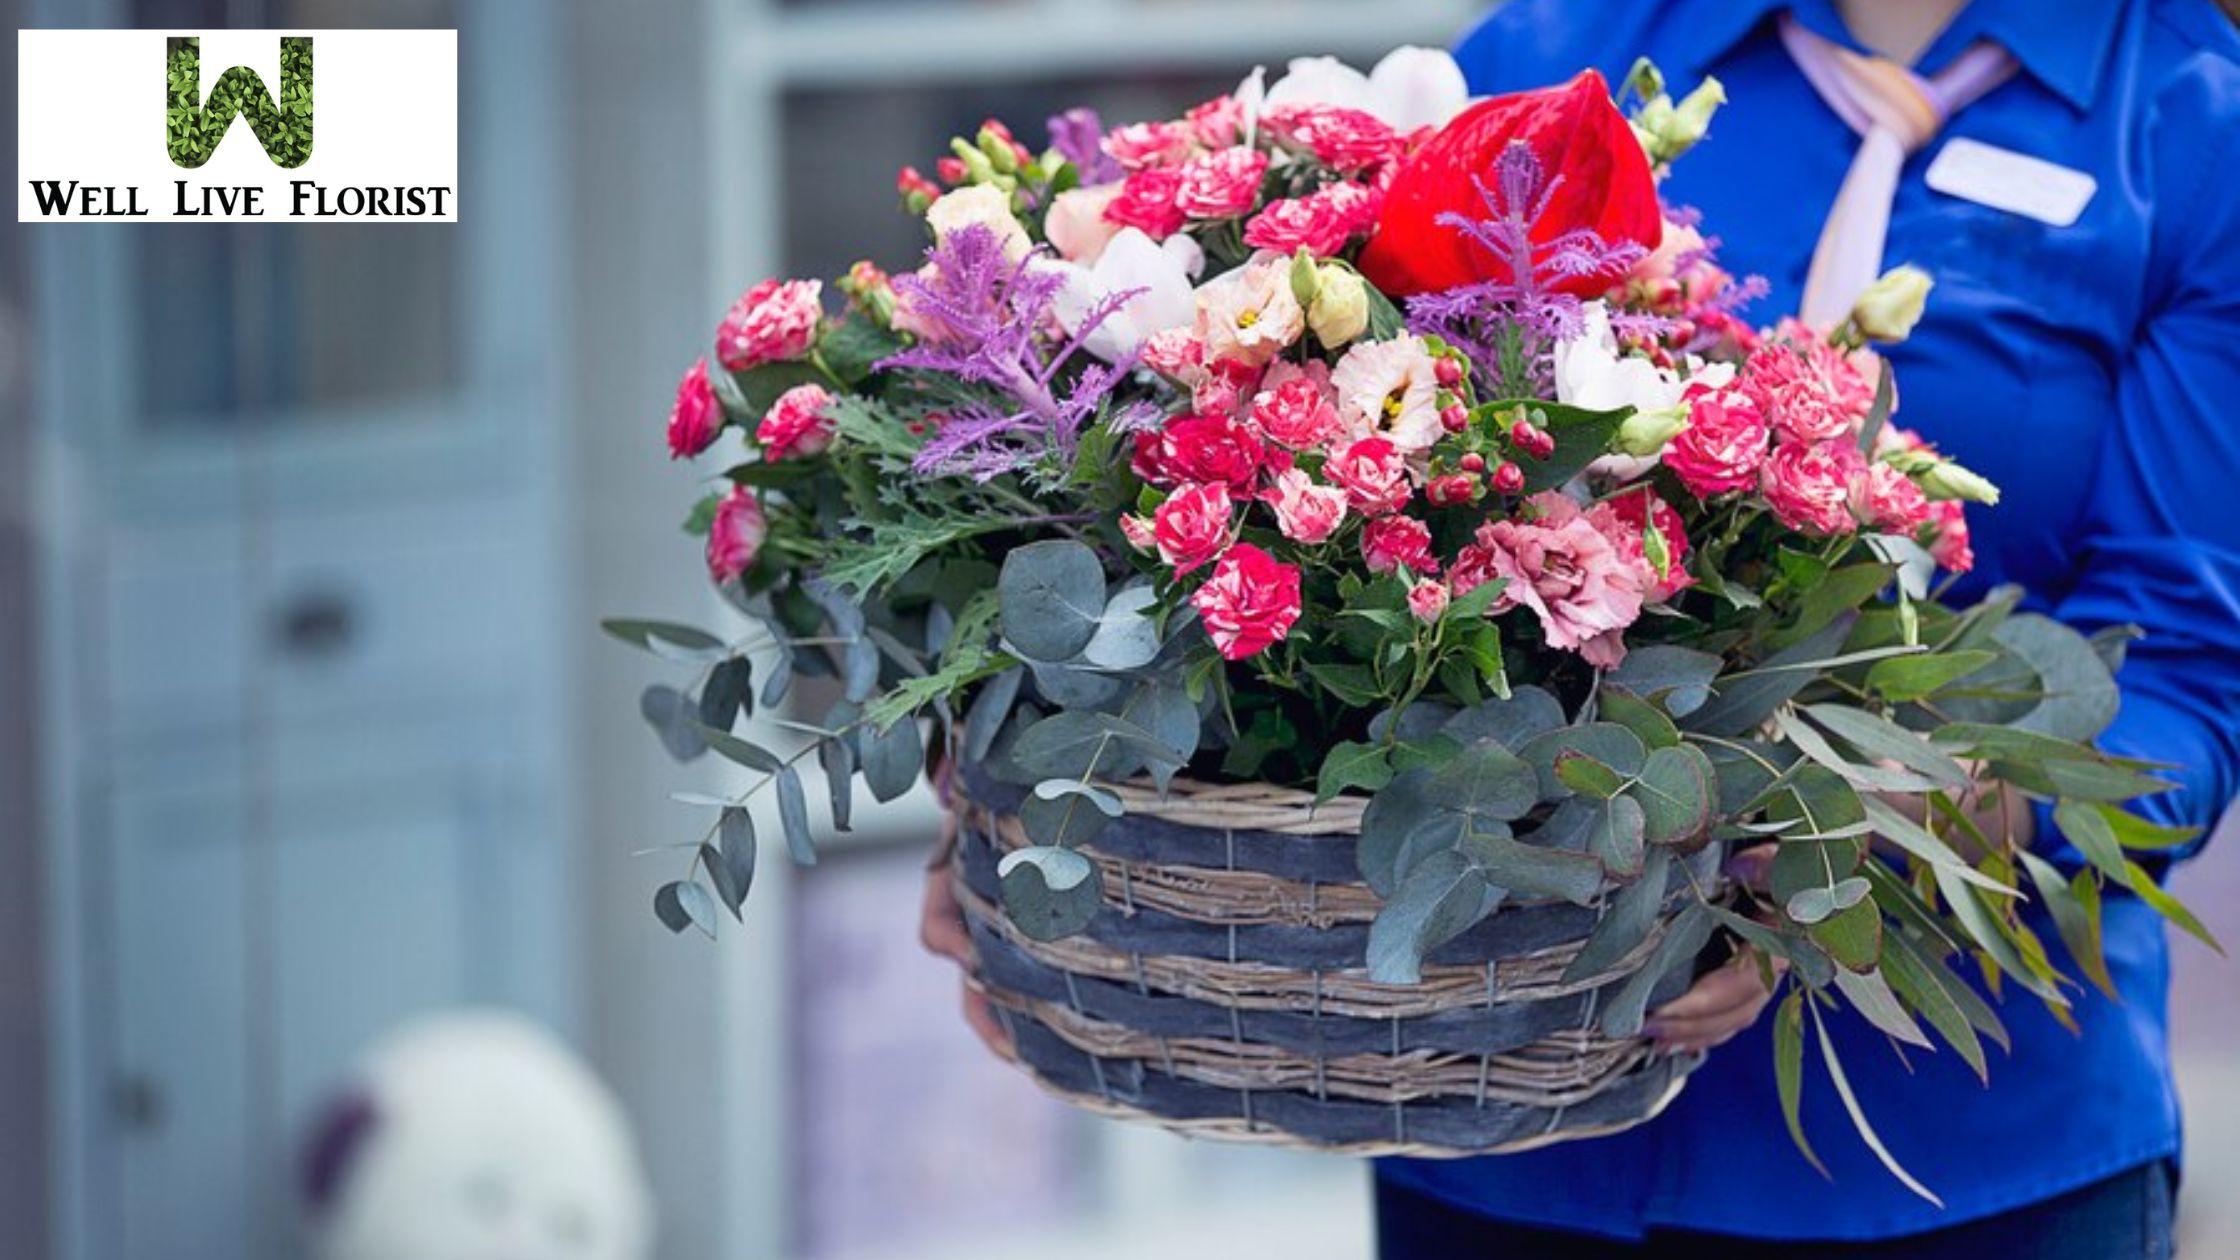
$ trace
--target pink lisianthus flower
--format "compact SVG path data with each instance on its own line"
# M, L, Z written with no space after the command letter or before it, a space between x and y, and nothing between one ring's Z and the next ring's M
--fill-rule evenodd
M1171 419L1159 432L1136 435L1133 467L1139 477L1156 486L1175 486L1188 483L1221 482L1240 494L1249 494L1268 458L1267 448L1249 427L1225 415L1190 414Z
M1191 129L1183 123L1172 121L1150 121L1130 124L1114 129L1105 136L1102 143L1103 150L1129 172L1174 165L1186 159L1194 149Z
M1392 442L1382 437L1367 437L1356 440L1331 456L1324 467L1324 476L1345 491L1349 504L1364 515L1374 517L1397 511L1409 501L1412 491L1404 455Z
M1454 592L1461 595L1496 577L1508 579L1489 612L1497 613L1524 606L1535 614L1551 647L1576 652L1597 668L1614 668L1626 656L1622 633L1640 616L1646 585L1641 567L1626 558L1578 507L1559 493L1547 492L1528 500L1528 507L1543 514L1532 520L1496 520L1479 526L1475 542L1462 549L1449 578Z
M706 550L708 568L712 578L719 584L736 579L753 565L767 536L767 521L758 498L750 487L736 485L719 504L710 526Z
M1348 503L1347 493L1338 487L1319 485L1303 470L1291 467L1278 475L1265 497L1277 515L1280 532L1289 540L1310 545L1325 542L1334 534L1346 516Z
M1913 480L1891 464L1874 462L1860 464L1853 472L1848 497L1850 510L1861 525L1883 532L1910 536L1931 519L1929 500Z
M1418 620L1426 624L1436 624L1449 606L1450 594L1446 585L1434 579L1427 578L1416 581L1408 590L1407 601L1412 615Z
M1233 504L1228 487L1220 483L1186 485L1164 501L1152 514L1152 537L1159 555L1180 574L1186 574L1214 560L1228 547Z
M1341 417L1355 437L1383 436L1404 454L1423 452L1439 440L1444 432L1439 418L1437 364L1421 339L1409 333L1385 341L1357 343L1348 350L1332 372L1332 384L1337 393Z
M1327 388L1302 372L1289 377L1271 389L1265 388L1253 399L1251 419L1270 440L1296 451L1317 449L1342 435L1343 427ZM1271 369L1270 379L1277 374Z
M1671 440L1661 460L1698 499L1755 486L1767 452L1769 432L1756 400L1748 393L1740 389L1691 390L1688 426Z
M707 376L707 360L703 355L680 379L667 427L667 441L673 459L695 457L714 443L724 423L723 413Z
M1922 529L1922 539L1936 562L1945 569L1956 574L1970 572L1975 562L1963 505L1959 500L1940 500L1929 502L1929 521Z
M1241 543L1231 548L1215 567L1214 575L1191 598L1209 635L1224 658L1233 661L1248 658L1283 640L1302 613L1301 574L1297 567L1282 563L1254 545Z
M1205 346L1209 362L1233 360L1260 368L1297 341L1306 329L1306 314L1295 296L1289 279L1289 260L1276 258L1247 264L1201 285L1197 292L1196 333Z
M1177 203L1182 177L1178 171L1168 168L1151 168L1132 172L1121 185L1117 194L1105 204L1103 215L1107 221L1120 227L1135 227L1154 241L1161 241L1182 230L1187 216Z
M820 281L763 280L738 299L728 311L717 333L717 359L729 370L741 371L766 363L796 360L805 356L813 343L822 315Z
M757 426L756 437L768 460L777 461L814 456L829 448L835 431L835 421L826 413L833 396L820 385L810 383L797 386L781 394Z
M1246 147L1233 147L1191 158L1180 167L1181 177L1174 202L1187 218L1198 220L1217 220L1241 216L1254 206L1270 161L1265 153Z
M1420 573L1436 573L1440 562L1432 555L1429 528L1422 520L1394 513L1369 520L1363 526L1361 540L1364 562L1373 573L1387 575L1405 571Z
M1646 599L1662 603L1696 583L1684 565L1691 550L1683 520L1677 511L1646 485L1623 492L1596 505L1586 514L1609 537L1622 555L1635 562L1643 572ZM1649 552L1648 531L1652 523L1663 542L1664 554L1662 568Z
M1356 172L1380 166L1399 154L1403 139L1388 123L1363 110L1324 104L1279 105L1269 110L1264 122L1271 134L1287 144L1312 154L1318 161L1339 171Z
M1815 535L1830 536L1852 532L1856 526L1849 505L1850 478L1858 459L1841 441L1820 443L1784 442L1777 445L1761 469L1761 490L1779 522L1791 528Z

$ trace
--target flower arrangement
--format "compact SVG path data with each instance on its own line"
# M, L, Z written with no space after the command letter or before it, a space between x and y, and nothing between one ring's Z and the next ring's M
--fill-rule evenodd
M1032 842L1002 860L1003 909L1033 939L1087 925L1107 891L1081 849L1121 812L1120 782L1267 782L1367 800L1356 856L1382 904L1365 951L1372 982L1413 984L1429 955L1515 900L1617 897L1585 951L1604 960L1644 947L1669 868L1708 846L1744 851L1756 879L1694 886L1658 948L1684 960L1717 934L1756 951L1775 985L1781 1095L1794 1123L1806 1034L1845 1006L1905 1045L1946 1045L1982 1073L2001 1026L1969 972L2065 1010L2074 972L2107 986L2096 936L2102 895L2126 889L2197 931L2136 858L2182 840L2121 806L2166 786L2149 765L2099 754L2090 742L2114 715L2124 634L2083 637L1998 591L1964 611L1937 602L1942 580L1971 567L1966 505L1996 503L1997 490L1897 423L1898 389L1872 346L1906 336L1929 286L1909 268L1884 277L1839 327L1753 326L1739 312L1761 286L1726 273L1692 215L1659 199L1661 173L1703 134L1722 95L1714 81L1676 101L1645 63L1617 99L1591 70L1562 87L1472 102L1444 54L1403 49L1366 76L1322 59L1163 120L1108 128L1086 109L1052 118L1039 153L996 120L897 187L931 238L920 265L892 276L862 262L827 293L816 280L763 281L740 298L678 388L667 440L679 459L725 450L716 489L691 514L714 583L757 630L739 639L666 623L609 622L614 634L699 670L693 687L649 690L643 711L680 758L710 749L759 775L742 796L687 798L718 816L656 908L676 931L738 913L754 869L747 796L770 788L794 857L814 860L799 761L820 758L836 827L847 828L855 777L880 801L909 790L937 748L1030 788L1018 813ZM735 734L735 720L813 675L832 675L840 697L785 750ZM2087 864L2070 872L2014 841L2005 810L2043 802ZM2031 897L2048 902L2071 962L2062 967L2017 911ZM1600 1013L1613 1035L1638 1031L1647 985ZM1823 1032L1816 1040L1854 1121L1881 1155Z

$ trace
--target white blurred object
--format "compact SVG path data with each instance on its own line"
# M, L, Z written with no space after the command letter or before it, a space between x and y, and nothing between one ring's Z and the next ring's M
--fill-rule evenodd
M574 1054L543 1028L520 1016L496 1010L436 1014L407 1023L371 1050L314 1134L306 1154L306 1214L311 1256L318 1260L643 1260L652 1253L652 1206L634 1139L617 1100Z
M1365 111L1404 133L1423 126L1443 124L1470 101L1465 77L1451 55L1440 49L1404 46L1386 54L1367 76L1331 56L1292 59L1285 75L1261 94L1257 83L1258 71L1236 93L1254 119L1265 109L1283 105L1320 104Z

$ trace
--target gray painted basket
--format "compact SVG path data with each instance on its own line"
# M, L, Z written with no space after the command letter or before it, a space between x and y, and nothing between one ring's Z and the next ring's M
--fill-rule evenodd
M1343 799L1313 809L1310 794L1270 786L1176 783L1165 797L1140 786L1117 787L1128 813L1081 850L1101 867L1105 903L1084 934L1048 943L1023 936L1000 911L996 863L1028 840L1013 812L1024 794L969 767L959 779L960 840L949 867L974 945L973 977L1012 1035L1014 1060L1048 1090L1093 1112L1149 1122L1198 1136L1362 1154L1452 1157L1509 1152L1622 1131L1654 1117L1674 1098L1700 1057L1659 1055L1645 1039L1608 1037L1598 1024L1600 1005L1656 957L1683 888L1717 884L1718 846L1665 866L1667 914L1639 949L1600 973L1566 980L1565 971L1599 920L1601 904L1513 903L1430 955L1415 986L1369 981L1364 963L1369 924L1382 902L1357 876L1354 852L1363 802ZM1653 983L1652 1003L1679 994L1691 980L1697 948L1688 948Z

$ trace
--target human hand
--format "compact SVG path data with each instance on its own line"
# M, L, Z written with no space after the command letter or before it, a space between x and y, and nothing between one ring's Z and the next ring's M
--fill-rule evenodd
M929 952L956 962L961 969L969 969L972 948L968 929L954 891L949 863L943 859L928 870L921 909L921 942ZM972 985L968 973L961 984L963 1012L967 1023L994 1052L1007 1058L1013 1053L1011 1040L988 998ZM953 811L945 812L939 852L947 856L958 840L959 820Z
M1643 1025L1643 1033L1655 1041L1660 1050L1670 1053L1700 1053L1727 1042L1753 1024L1771 1001L1772 991L1768 984L1761 954L1747 945L1727 964L1699 978L1685 994L1657 1009ZM1772 959L1771 973L1777 976L1786 969L1786 960Z

